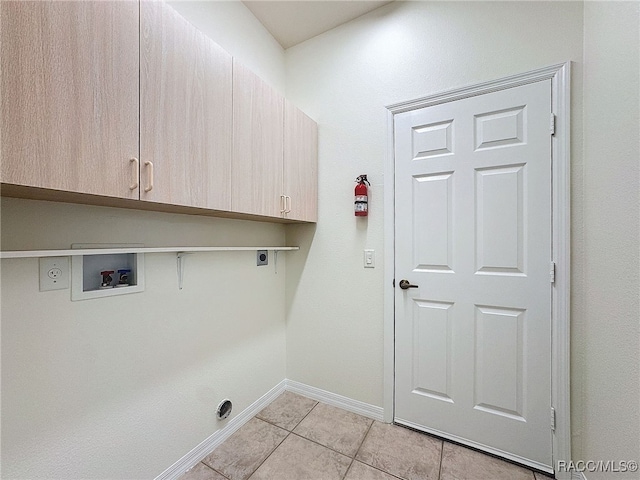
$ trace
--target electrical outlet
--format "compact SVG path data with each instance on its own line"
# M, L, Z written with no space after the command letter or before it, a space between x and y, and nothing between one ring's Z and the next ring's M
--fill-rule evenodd
M268 265L268 251L266 250L258 250L257 253L257 266Z
M42 257L39 259L40 281L40 291L56 290L69 288L69 257Z

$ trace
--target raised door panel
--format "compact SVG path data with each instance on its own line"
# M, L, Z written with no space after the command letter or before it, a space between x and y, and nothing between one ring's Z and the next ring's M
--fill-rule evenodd
M317 222L317 203L318 199L317 174L318 134L317 124L289 101L285 101L284 154L284 194L289 197L284 217L291 219L313 222Z
M136 163L130 160L138 155L139 88L138 84L139 46L138 33L139 13L138 2L122 1L81 2L33 1L29 2L5 1L0 3L1 15L1 122L1 183L125 198L138 198Z
M147 201L229 211L231 207L232 95L232 57L163 2L143 1L141 5L141 107L140 130L141 156L141 199Z
M234 117L233 124L232 211L265 216L280 217L282 213L281 199L283 183L283 143L284 121L284 98L264 82L246 67L234 60L233 67L233 107Z

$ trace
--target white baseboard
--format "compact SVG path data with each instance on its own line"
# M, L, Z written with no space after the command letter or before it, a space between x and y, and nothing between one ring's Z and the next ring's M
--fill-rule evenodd
M241 427L281 394L285 390L286 380L283 380L252 404L230 420L224 427L216 431L176 462L155 478L155 480L176 480L188 470L194 466L203 458L221 444Z
M176 462L155 478L155 480L176 480L188 470L194 466L203 458L221 444L282 393L287 390L336 407L383 422L383 408L375 406L314 387L298 382L285 379L279 383L256 401L229 421L225 426L211 435Z
M330 405L382 422L384 421L384 409L379 407L330 392L298 382L291 380L285 380L286 390L321 402Z

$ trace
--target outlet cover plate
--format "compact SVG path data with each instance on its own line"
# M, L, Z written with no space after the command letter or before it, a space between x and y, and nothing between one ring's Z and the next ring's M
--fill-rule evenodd
M268 251L266 250L257 250L257 266L269 265L268 264Z
M65 257L42 257L39 259L40 283L40 292L44 291L68 289L70 276L69 267L69 257L63 256Z

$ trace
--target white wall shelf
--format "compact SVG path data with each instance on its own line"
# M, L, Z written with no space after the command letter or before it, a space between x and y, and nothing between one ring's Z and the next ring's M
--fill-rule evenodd
M0 259L54 257L65 256L101 255L112 254L141 253L186 253L209 252L238 251L246 251L269 250L278 252L281 251L294 251L299 250L299 246L249 246L245 247L225 246L214 247L200 246L184 246L182 247L142 247L120 248L98 248L78 249L56 250L36 250L14 251L4 251L0 252Z
M0 251L0 259L59 257L72 256L73 271L77 277L74 281L75 289L72 293L72 299L77 300L126 293L134 293L144 290L143 261L144 255L135 255L137 285L118 290L114 289L85 291L83 285L83 269L84 261L82 257L99 255L106 256L129 254L168 253L175 253L177 261L178 287L182 291L184 275L185 261L187 255L195 253L245 251L270 250L274 252L274 264L277 274L277 253L283 251L298 251L300 246L203 246L161 247L128 246L83 248L83 244L75 248L64 250L40 250Z

